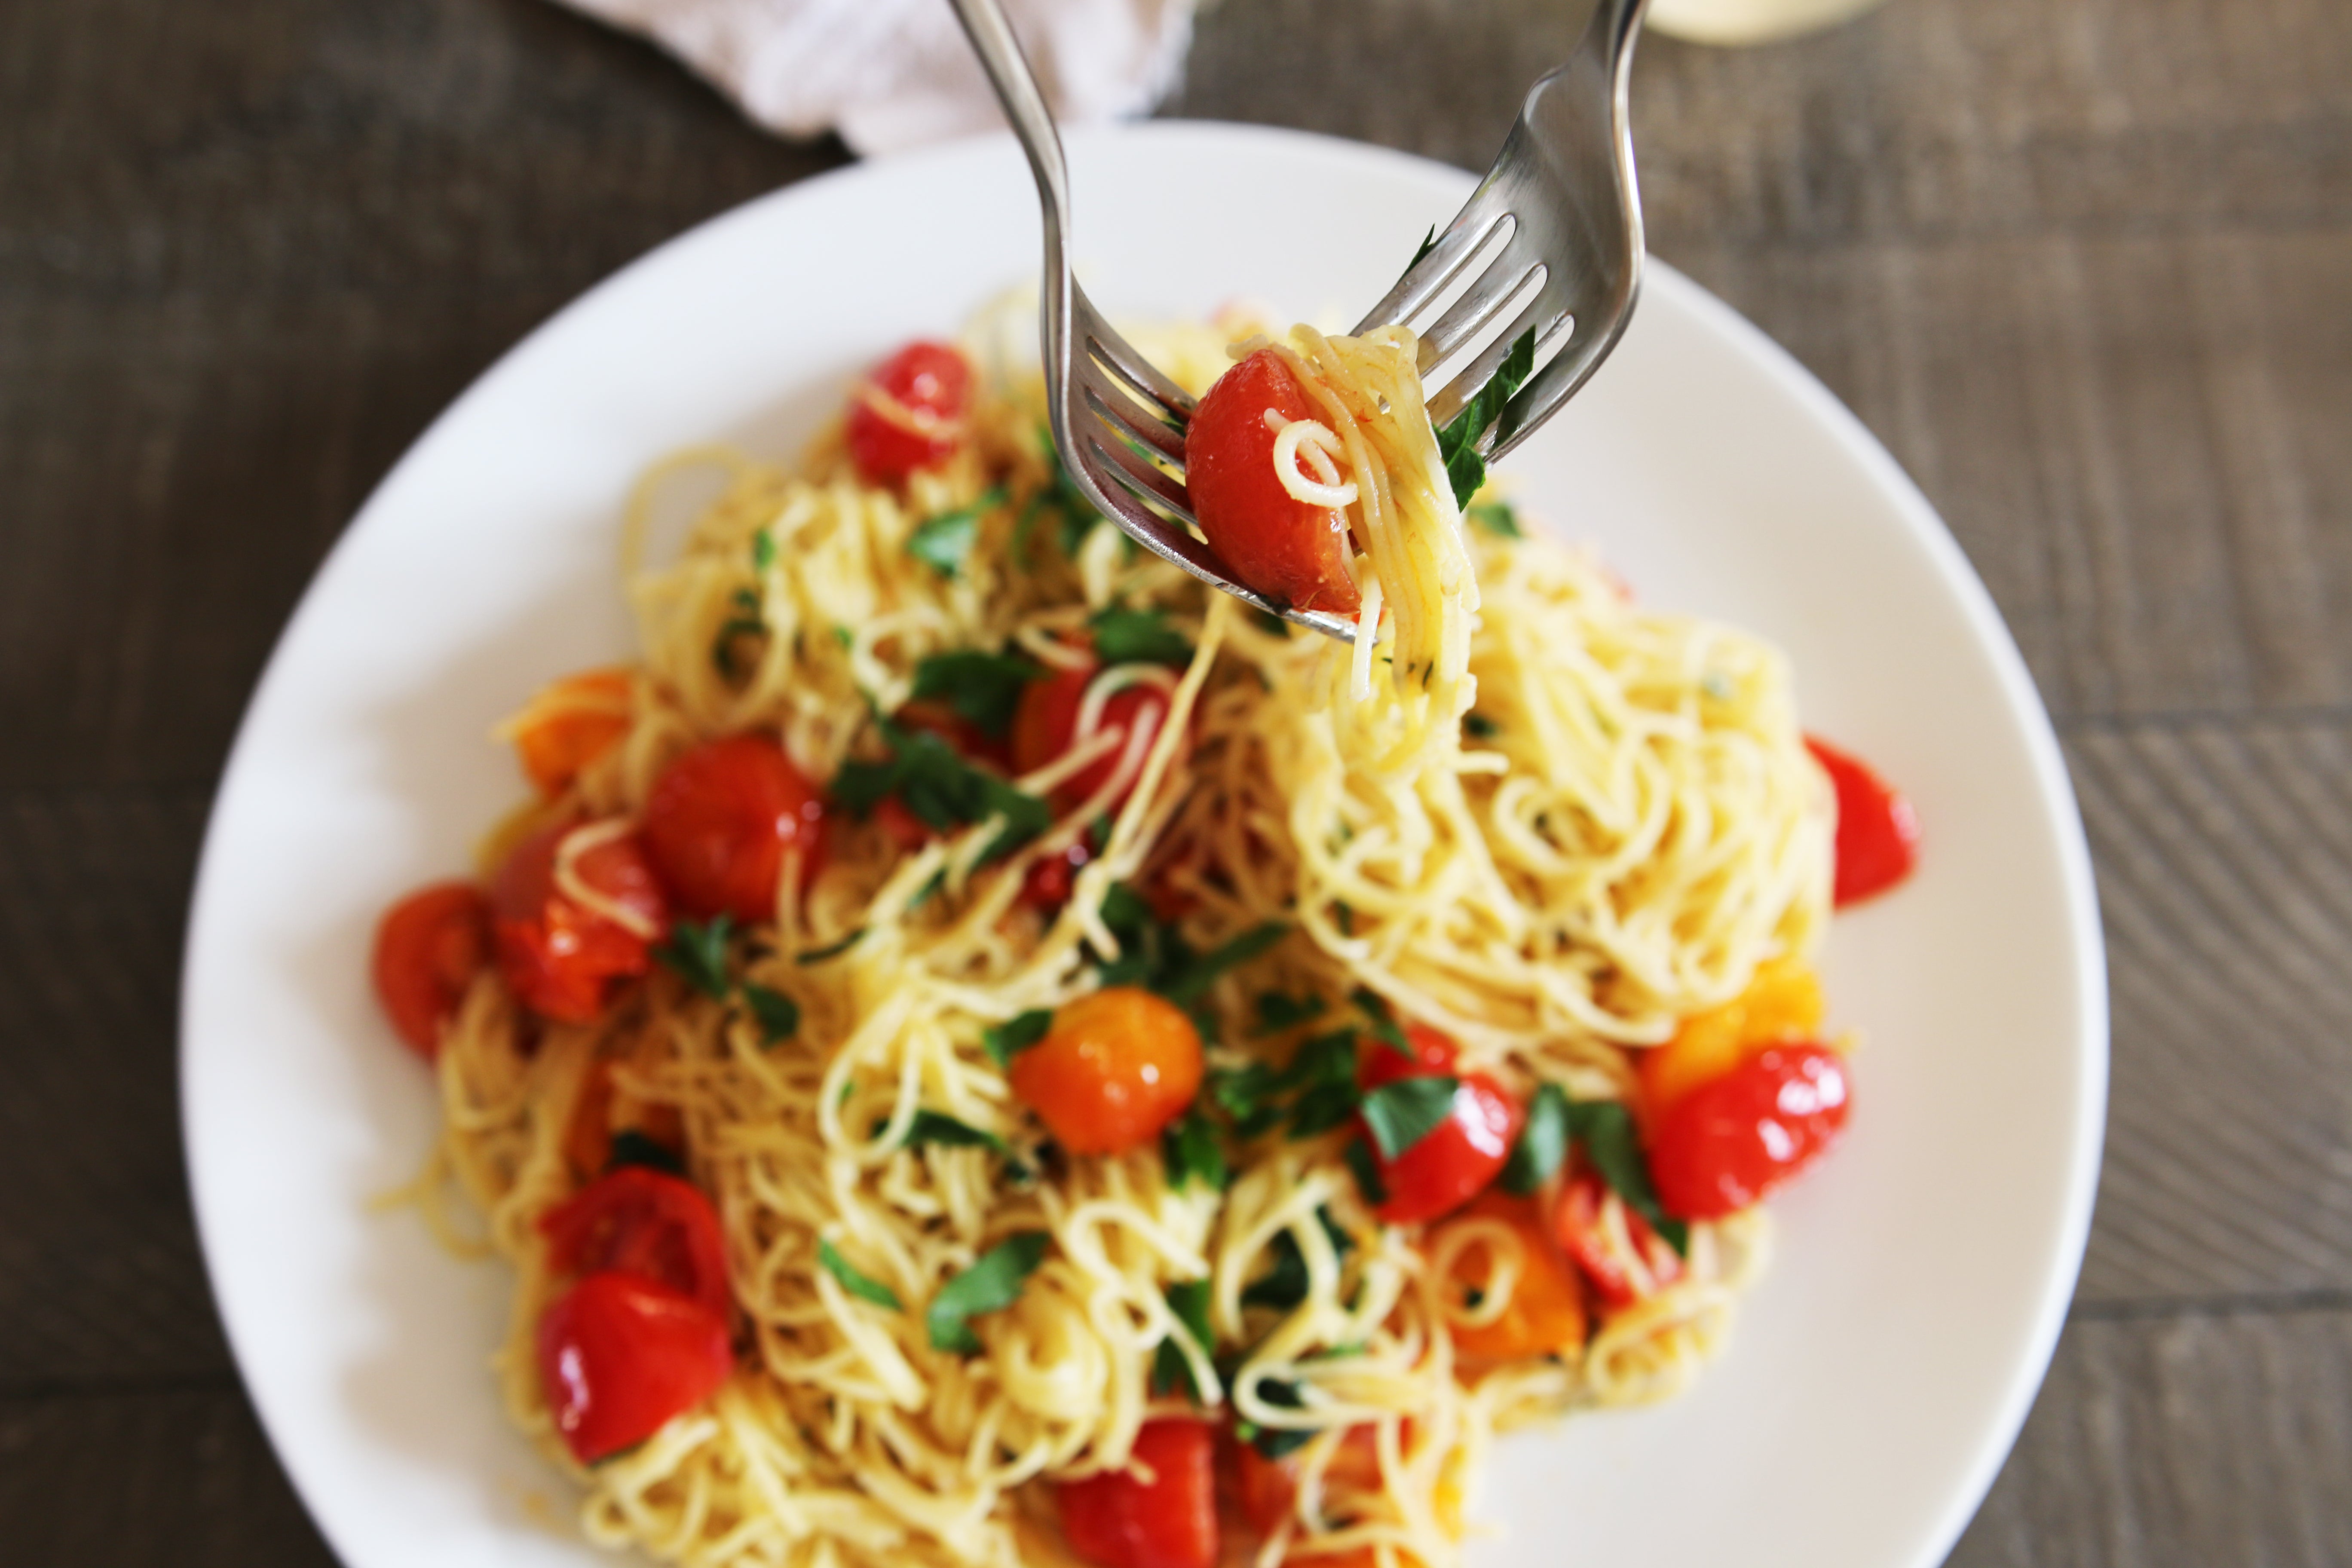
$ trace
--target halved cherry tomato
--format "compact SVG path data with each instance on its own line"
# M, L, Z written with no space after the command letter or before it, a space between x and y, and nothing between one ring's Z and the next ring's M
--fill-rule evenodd
M676 1105L638 1101L617 1092L611 1059L599 1058L588 1067L565 1129L562 1147L566 1163L578 1182L587 1184L604 1173L611 1159L615 1133L626 1128L676 1152L684 1147L684 1129Z
M523 770L544 797L559 795L590 764L625 737L631 726L632 673L624 668L596 668L564 677L541 689L503 729L515 745Z
M1773 1045L1819 1039L1826 1005L1818 980L1808 967L1794 959L1775 959L1759 966L1746 990L1729 1002L1682 1019L1670 1041L1640 1054L1640 1111L1650 1126L1692 1089L1727 1072L1741 1060Z
M1360 608L1360 594L1346 568L1347 524L1343 512L1302 502L1290 494L1276 473L1274 454L1277 433L1265 419L1269 409L1286 423L1319 418L1319 413L1285 361L1272 349L1258 350L1225 372L1199 402L1189 426L1186 441L1186 483L1206 540L1244 584L1297 607L1352 615Z
M1139 1431L1133 1447L1134 1459L1151 1473L1148 1481L1131 1471L1108 1472L1061 1484L1057 1489L1063 1531L1073 1552L1101 1568L1213 1568L1218 1558L1213 1428L1203 1420L1177 1417L1147 1421Z
M916 470L938 466L952 455L962 437L962 419L969 401L971 368L959 351L939 342L912 342L876 367L852 395L845 433L848 450L861 476L871 485L898 486Z
M1820 1044L1771 1047L1691 1092L1653 1125L1649 1156L1661 1203L1672 1214L1693 1219L1716 1218L1748 1207L1798 1174L1834 1143L1848 1120L1851 1098L1844 1060L1838 1052Z
M585 908L556 889L553 873L560 847L570 835L590 830L582 825L561 824L528 837L511 854L494 879L490 899L500 973L518 1000L542 1016L558 1022L586 1023L599 1016L620 983L646 973L651 963L648 935L667 927L669 913L659 884L635 832L597 841L578 855L574 868L582 883L633 915L644 931L634 931L606 915Z
M552 1302L541 1317L535 1340L541 1385L559 1433L573 1456L583 1464L593 1463L646 1440L676 1416L699 1405L722 1386L733 1366L727 1321L705 1305L668 1287L623 1273L597 1273L585 1277Z
M1087 691L1102 669L1092 662L1084 668L1055 670L1024 688L1012 729L1012 760L1016 773L1029 773L1063 755L1074 744ZM1134 736L1137 725L1146 726L1154 737L1167 712L1167 696L1154 686L1128 686L1112 693L1103 703L1100 730L1118 729L1124 741ZM1069 811L1082 805L1112 779L1120 757L1116 749L1055 786L1049 795L1057 811ZM1116 815L1128 798L1124 792L1105 805L1106 813Z
M1367 1130L1366 1133L1386 1196L1372 1211L1383 1223L1408 1224L1434 1219L1461 1206L1492 1183L1507 1158L1522 1121L1521 1108L1496 1080L1482 1073L1456 1073L1456 1044L1435 1029L1414 1024L1404 1030L1413 1055L1410 1058L1380 1041L1361 1040L1358 1052L1358 1081L1366 1093L1400 1079L1447 1076L1458 1079L1448 1118L1392 1160L1383 1159Z
M402 1039L429 1060L438 1057L440 1032L475 976L490 961L491 941L488 903L472 884L452 881L419 888L394 904L381 919L374 938L372 970L379 1002Z
M1577 1277L1539 1220L1534 1201L1491 1190L1475 1200L1453 1225L1474 1220L1501 1223L1519 1244L1519 1268L1507 1305L1496 1320L1474 1326L1453 1323L1448 1327L1457 1352L1468 1358L1500 1361L1580 1352L1586 1340L1587 1321ZM1457 1261L1467 1266L1492 1247L1473 1241L1464 1247Z
M549 1243L551 1266L561 1274L621 1273L663 1285L700 1303L724 1320L730 1306L724 1239L710 1201L690 1182L644 1166L629 1165L610 1172L546 1214L539 1223Z
M746 924L773 921L787 850L800 850L800 887L814 879L822 859L824 798L772 738L745 733L702 743L677 756L656 778L646 802L643 835L665 885L688 914L703 919L725 913Z
M1550 1215L1553 1238L1608 1307L1622 1308L1654 1293L1682 1277L1683 1260L1640 1215L1610 1191L1598 1174L1587 1171L1566 1181L1554 1200Z
M1262 1536L1270 1532L1295 1511L1301 1459L1296 1455L1270 1460L1247 1443L1232 1441L1236 1499L1244 1520ZM1368 1424L1348 1428L1340 1436L1322 1471L1322 1488L1327 1498L1340 1490L1376 1494L1384 1489L1375 1426ZM1464 1496L1459 1465L1450 1461L1442 1467L1432 1500L1438 1524L1448 1535L1459 1540L1464 1529ZM1285 1560L1319 1567L1374 1568L1377 1557L1370 1547L1340 1554L1297 1554ZM1409 1416L1402 1423L1402 1438L1409 1449L1413 1440L1413 1424Z
M1118 985L1085 995L1060 1007L1042 1041L1013 1058L1009 1076L1013 1091L1038 1114L1065 1150L1073 1154L1113 1154L1146 1144L1192 1103L1201 1085L1203 1070L1202 1042L1191 1019L1172 1003L1140 988Z
M1910 802L1869 765L1815 737L1807 736L1806 744L1832 781L1835 792L1838 817L1834 851L1834 904L1841 908L1886 890L1906 879L1916 866L1921 829L1916 813Z

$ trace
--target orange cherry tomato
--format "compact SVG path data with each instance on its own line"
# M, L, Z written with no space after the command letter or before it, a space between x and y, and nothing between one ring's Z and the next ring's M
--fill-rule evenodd
M1607 1307L1624 1308L1673 1283L1683 1275L1683 1260L1645 1220L1608 1189L1599 1175L1586 1171L1563 1184L1553 1202L1550 1215L1553 1238Z
M691 1183L645 1166L628 1165L609 1172L542 1216L539 1225L549 1244L551 1264L558 1274L577 1275L618 1272L662 1285L700 1303L724 1320L730 1307L725 1246L718 1217L709 1199Z
M724 913L745 924L772 922L787 851L797 849L801 854L800 887L813 880L822 860L824 798L772 738L745 733L701 743L677 757L654 782L644 810L646 843L665 885L688 914L706 919Z
M1829 776L1835 791L1838 816L1834 852L1834 904L1841 908L1884 892L1907 879L1916 866L1921 829L1914 805L1868 764L1815 737L1808 736L1805 743Z
M1492 1183L1507 1160L1522 1121L1522 1109L1501 1085L1485 1073L1456 1073L1457 1047L1447 1036L1423 1026L1412 1025L1404 1032L1413 1055L1410 1058L1377 1040L1359 1042L1358 1085L1368 1094L1385 1084L1406 1079L1453 1076L1458 1079L1448 1118L1392 1160L1382 1157L1368 1129L1364 1131L1387 1196L1372 1209L1385 1224L1411 1224L1434 1219L1461 1206Z
M574 868L583 885L629 913L637 930L575 901L556 889L553 872L560 847L569 836L589 830L581 825L561 824L528 837L509 856L493 881L490 899L499 965L509 988L524 1005L546 1019L582 1024L599 1016L621 983L644 973L650 965L650 936L667 927L668 914L662 890L636 833L604 838L578 854Z
M1009 1076L1013 1091L1040 1116L1061 1146L1073 1155L1114 1154L1146 1144L1192 1103L1204 1074L1202 1044L1191 1019L1176 1005L1139 987L1108 987L1063 1005L1042 1041L1013 1058Z
M1265 420L1269 409L1286 422L1320 418L1320 413L1283 358L1269 347L1253 353L1225 372L1197 404L1186 437L1186 482L1202 533L1241 582L1263 594L1299 607L1350 615L1360 609L1360 594L1346 568L1348 523L1342 512L1298 500L1284 486L1274 465L1276 431Z
M1219 1546L1214 1480L1213 1428L1205 1420L1179 1417L1147 1421L1137 1433L1133 1458L1151 1474L1148 1481L1131 1471L1107 1472L1061 1485L1056 1489L1063 1531L1074 1553L1100 1568L1214 1568Z
M852 395L845 433L848 452L867 484L896 487L913 472L946 462L961 443L971 378L970 365L956 349L936 342L916 341L878 364Z
M543 1313L536 1335L536 1357L543 1391L559 1434L578 1461L590 1464L645 1441L676 1416L701 1404L722 1386L733 1366L727 1320L693 1298L658 1283L623 1272L591 1273L555 1300Z
M1693 1089L1727 1073L1742 1060L1772 1045L1819 1039L1826 1008L1819 980L1806 965L1793 959L1776 959L1759 967L1746 990L1729 1002L1682 1019L1671 1041L1643 1052L1639 1058L1640 1108L1646 1122L1653 1123Z
M1653 1124L1648 1157L1661 1203L1671 1214L1696 1220L1720 1217L1752 1205L1806 1169L1835 1142L1849 1118L1851 1095L1844 1058L1827 1046L1807 1044L1770 1047L1689 1093Z
M1519 1247L1519 1268L1507 1308L1494 1321L1472 1326L1457 1322L1448 1325L1457 1352L1466 1357L1497 1362L1580 1352L1586 1339L1587 1321L1575 1273L1538 1219L1535 1202L1490 1190L1476 1199L1453 1225L1473 1220L1496 1222L1507 1226ZM1465 1244L1456 1260L1465 1266L1492 1249L1489 1244L1475 1241Z
M1295 1512L1301 1458L1297 1454L1269 1460L1249 1444L1229 1439L1237 1500L1243 1517L1260 1536L1266 1535ZM1340 1491L1378 1493L1384 1489L1375 1426L1364 1424L1345 1430L1326 1462L1321 1480L1326 1498ZM1459 1465L1450 1462L1442 1467L1432 1500L1438 1524L1457 1541L1464 1529L1464 1496ZM1376 1568L1376 1553L1369 1547L1340 1554L1292 1552L1285 1561L1323 1568ZM1402 1423L1402 1440L1409 1449L1414 1438L1410 1416ZM1417 1561L1404 1555L1402 1563Z
M1084 668L1055 670L1024 687L1012 727L1012 757L1014 773L1024 774L1046 765L1067 752L1074 743L1087 689L1102 668L1092 662ZM1166 696L1155 687L1138 685L1116 690L1104 701L1100 729L1118 729L1126 742L1143 725L1154 737L1167 712ZM1049 792L1056 811L1076 810L1112 779L1120 757L1116 749L1072 775ZM1115 816L1132 791L1121 793L1103 809Z
M583 770L625 737L630 728L633 686L631 672L624 668L591 669L565 677L542 688L505 728L527 775L544 797L562 794Z
M373 951L372 973L379 1002L402 1040L429 1060L437 1058L441 1032L476 974L488 963L492 948L488 903L472 884L454 881L429 885L407 895L389 908L378 924Z

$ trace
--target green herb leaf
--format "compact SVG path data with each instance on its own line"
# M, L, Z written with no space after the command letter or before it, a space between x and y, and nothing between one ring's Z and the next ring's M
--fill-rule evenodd
M1567 1153L1571 1134L1569 1103L1559 1085L1547 1081L1539 1085L1529 1103L1523 1129L1498 1179L1507 1191L1522 1195L1533 1193L1559 1168Z
M1046 1010L1032 1010L1019 1015L1003 1024L985 1028L982 1034L984 1048L1000 1068L1008 1068L1013 1056L1038 1044L1051 1028L1053 1015Z
M835 942L819 948L804 950L795 955L795 963L804 966L816 964L840 956L860 941L866 932L866 927L858 927Z
M1275 1034L1309 1021L1322 1015L1327 1005L1322 998L1310 993L1294 996L1281 992L1266 992L1258 996L1255 1003L1258 1023L1252 1034L1261 1037Z
M1181 1188L1196 1179L1214 1191L1223 1191L1230 1182L1230 1173L1215 1128L1202 1106L1196 1102L1184 1115L1168 1125L1160 1134L1167 1182L1171 1188Z
M1004 827L987 853L991 858L1011 850L1050 826L1052 815L1049 803L966 761L942 738L929 731L907 730L886 719L877 722L889 753L886 760L845 762L837 771L831 787L832 796L864 818L885 798L893 795L919 820L937 832L999 817Z
M694 987L716 1000L725 1001L731 989L729 969L728 938L732 918L721 913L704 924L680 919L674 922L667 941L653 950L653 955Z
M908 551L946 576L954 577L964 567L975 542L980 523L985 513L1005 503L1005 490L998 485L966 506L925 520L908 535Z
M1479 437L1504 415L1508 399L1532 374L1536 333L1531 327L1516 341L1489 381L1447 425L1437 431L1438 444L1459 506L1467 506L1485 480L1485 463L1476 449Z
M635 1128L625 1128L613 1132L605 1168L608 1172L626 1166L642 1166L682 1178L686 1176L685 1162L677 1152Z
M1502 501L1476 502L1466 507L1465 515L1472 522L1500 537L1517 539L1525 537L1513 508Z
M1185 963L1178 973L1162 977L1155 989L1170 1000L1182 1006L1196 999L1226 970L1261 955L1286 935L1290 928L1283 922L1265 922L1232 939L1208 953Z
M1568 1101L1570 1130L1585 1160L1626 1205L1641 1215L1680 1255L1687 1252L1687 1226L1667 1215L1659 1203L1628 1107L1617 1100Z
M1211 1282L1205 1279L1172 1282L1163 1291L1170 1306L1204 1354L1213 1352L1214 1342L1210 1323ZM1162 1339L1155 1353L1150 1389L1156 1397L1181 1386L1195 1404L1206 1404L1205 1396L1193 1376L1192 1366L1171 1334Z
M751 550L754 571L764 578L775 563L777 551L773 537L768 529L762 528L753 534Z
M1364 1095L1359 1110L1383 1159L1392 1162L1449 1120L1460 1079L1449 1075L1400 1079L1381 1085Z
M1500 733L1501 727L1496 721L1474 710L1464 716L1463 724L1464 731L1472 738L1478 740L1492 740Z
M1417 248L1406 270L1409 271L1429 254L1436 246L1436 231L1433 224Z
M747 984L741 988L745 1002L761 1032L763 1046L771 1047L794 1036L800 1025L800 1010L796 1002L787 994L757 984Z
M893 1310L903 1310L902 1302L889 1288L862 1273L842 1258L829 1241L820 1238L817 1248L818 1261L851 1296Z
M1160 610L1110 606L1089 618L1096 655L1105 666L1130 663L1152 663L1180 666L1190 664L1193 647Z
M982 1255L971 1267L946 1282L933 1297L925 1314L929 1341L935 1349L954 1353L976 1354L984 1348L969 1324L971 1318L1004 1309L1017 1301L1027 1278L1041 1264L1053 1238L1047 1231L1019 1232Z
M1342 1156L1356 1179L1366 1205L1376 1207L1387 1202L1389 1194L1378 1167L1378 1162L1370 1144L1362 1138L1352 1138L1343 1146Z
M948 1115L927 1109L918 1109L914 1115L903 1145L909 1149L928 1144L953 1147L979 1147L1007 1154L1009 1151L1003 1140L994 1133L973 1127Z
M1244 1307L1263 1307L1286 1313L1304 1302L1310 1280L1303 1253L1291 1230L1286 1228L1276 1233L1267 1247L1274 1260L1268 1270L1244 1289L1240 1300ZM1353 1239L1331 1216L1327 1207L1318 1206L1317 1217L1337 1255L1343 1258L1354 1248Z
M1312 1038L1300 1047L1284 1077L1296 1079L1302 1087L1289 1110L1289 1134L1294 1140L1312 1137L1345 1123L1358 1110L1361 1097L1357 1079L1356 1037L1352 1031L1342 1030Z
M911 695L915 700L944 701L958 714L993 738L1002 738L1009 729L1026 684L1044 673L1035 662L1017 653L991 653L968 649L931 655L916 667Z
M1349 997L1367 1018L1369 1031L1377 1041L1411 1061L1418 1063L1419 1058L1396 1019L1392 1009L1387 1000L1367 987L1357 987Z

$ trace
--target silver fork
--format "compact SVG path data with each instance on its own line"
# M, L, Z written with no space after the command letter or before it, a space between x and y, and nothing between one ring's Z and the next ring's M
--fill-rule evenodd
M1584 384L1621 337L1636 297L1644 245L1625 105L1632 54L1646 0L1600 0L1571 59L1534 84L1498 158L1468 202L1355 331L1407 323L1438 301L1476 258L1501 243L1482 270L1421 335L1420 368L1425 375L1480 337L1515 300L1527 299L1517 315L1428 400L1439 424L1452 420L1504 363L1517 339L1532 331L1538 356L1552 350L1485 430L1470 432L1472 449L1497 458L1517 445ZM1188 529L1195 521L1181 475L1192 399L1122 339L1096 310L1072 275L1066 248L1071 209L1066 167L1055 124L998 0L951 0L1034 169L1044 215L1045 277L1041 327L1049 416L1055 440L1081 494L1131 538L1203 581L1266 612L1351 642L1356 623L1328 612L1297 610L1237 582L1216 553Z

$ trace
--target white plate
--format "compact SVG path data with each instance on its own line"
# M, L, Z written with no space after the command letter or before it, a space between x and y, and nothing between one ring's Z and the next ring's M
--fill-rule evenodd
M721 216L625 269L534 333L454 405L387 478L324 565L270 662L216 800L194 908L184 996L184 1109L197 1216L229 1336L267 1429L325 1534L351 1568L531 1568L604 1560L540 1520L569 1514L568 1487L507 1429L485 1363L505 1316L506 1270L444 1257L413 1215L367 1207L416 1168L434 1124L426 1076L374 1014L363 973L372 921L398 891L466 866L468 842L521 787L488 728L542 679L631 650L613 574L618 503L639 469L671 448L720 436L789 454L862 367L911 335L940 333L1037 264L1034 187L1009 142L992 138L815 179ZM1738 1562L1745 1568L1893 1568L1937 1562L1966 1521L2016 1432L2055 1339L2087 1227L2105 1099L2104 971L2087 855L2058 751L2021 663L1981 585L1921 495L1845 409L1752 327L1679 275L1658 266L1624 344L1587 392L1510 463L1528 507L1601 547L1651 603L1722 616L1774 637L1794 656L1809 726L1859 749L1914 795L1927 827L1924 872L1898 896L1839 920L1827 964L1836 1020L1864 1031L1854 1132L1827 1167L1778 1204L1780 1252L1724 1359L1686 1399L1649 1412L1587 1418L1500 1444L1480 1512L1507 1532L1471 1550L1475 1565ZM1194 317L1243 292L1317 319L1373 299L1472 183L1458 171L1364 147L1239 126L1157 125L1073 138L1082 255L1097 300L1129 315Z

